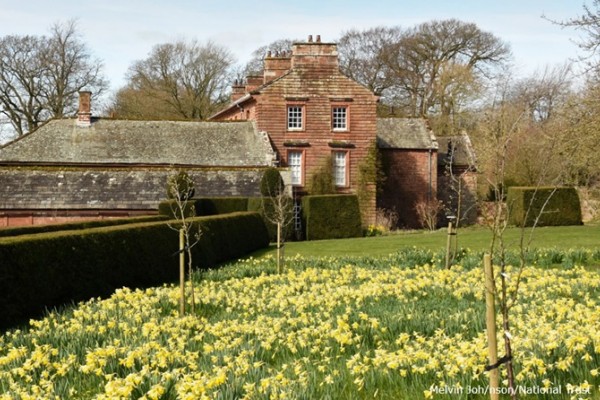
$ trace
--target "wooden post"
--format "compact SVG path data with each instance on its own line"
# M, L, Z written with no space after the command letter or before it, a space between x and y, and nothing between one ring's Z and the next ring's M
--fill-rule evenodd
M446 258L445 263L445 267L446 269L450 269L450 262L451 248L451 244L453 233L453 224L451 220L448 225L447 236Z
M489 254L484 254L484 261L485 282L486 300L486 323L488 343L489 365L494 365L498 362L497 349L496 316L495 307L495 288L493 271L491 257ZM499 370L497 366L489 371L490 390L490 398L493 400L499 399Z
M277 224L277 268L278 274L282 274L281 265L281 224L279 221Z
M180 285L180 316L184 316L185 312L185 234L184 229L179 229L179 247L180 255L179 259Z

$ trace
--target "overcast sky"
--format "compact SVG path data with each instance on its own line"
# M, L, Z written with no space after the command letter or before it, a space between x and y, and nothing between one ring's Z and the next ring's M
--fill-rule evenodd
M523 76L546 66L561 63L578 55L578 50L571 40L577 38L576 32L558 27L541 18L542 14L552 19L563 20L581 14L584 0L372 0L301 0L287 1L265 0L246 1L230 0L164 0L0 0L0 36L11 34L45 34L52 23L76 18L78 22L78 29L94 56L104 61L105 73L113 89L123 86L125 73L133 61L146 57L153 45L181 39L211 40L228 48L241 64L247 61L252 51L277 39L285 38L305 40L309 34L320 34L323 41L334 41L350 28L364 29L380 25L410 27L432 20L453 18L476 23L480 29L491 32L511 45L518 70Z

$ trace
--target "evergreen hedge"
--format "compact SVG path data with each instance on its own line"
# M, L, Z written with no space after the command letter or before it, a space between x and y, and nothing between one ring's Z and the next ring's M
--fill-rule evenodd
M206 216L233 213L234 212L244 212L248 210L248 197L205 197L190 199L186 204L186 208L185 212L188 217L193 215L198 216ZM166 216L170 218L176 218L172 210L177 210L176 200L165 200L160 202L158 208L159 214Z
M361 217L358 199L357 195L315 195L302 197L302 215L305 238L307 240L314 240L356 237L362 236Z
M277 239L277 228L276 224L270 221L265 215L265 213L273 213L273 199L269 197L250 197L248 200L248 211L259 213L263 219L269 235L271 242L275 242ZM293 238L293 222L285 228L284 229L285 240L289 240ZM290 207L289 212L293 215L293 207Z
M107 296L119 287L146 287L174 281L178 275L178 232L172 229L163 221L87 229L75 231L62 231L0 239L0 327L6 327L42 313L45 309L74 301L79 301L98 296ZM246 212L218 216L194 218L194 223L200 225L202 232L201 240L193 249L194 264L201 268L206 268L231 259L236 259L252 251L269 245L268 233L260 215ZM169 221L175 228L178 221Z
M163 216L169 219L175 219L179 217L174 214L179 212L177 204L177 201L173 199L169 199L160 202L158 206L158 213ZM197 215L195 208L194 200L190 200L185 203L185 208L184 212L186 217L192 217Z
M539 188L531 187L509 187L506 200L509 212L509 223L513 225L522 226L533 226L538 216L540 216L536 226L549 226L582 225L582 220L581 207L579 197L575 188L557 187L543 187Z
M263 196L267 197L276 196L284 189L285 185L280 173L278 169L274 167L270 167L265 170L261 179L260 187L260 191Z
M136 223L159 221L169 219L163 215L152 215L150 216L130 217L99 220L95 220L42 225L20 226L16 227L0 228L0 237L8 237L31 234L52 232L70 230L77 230L108 226L121 225Z
M196 214L199 216L225 214L235 212L242 212L248 210L248 197L207 197L194 199Z

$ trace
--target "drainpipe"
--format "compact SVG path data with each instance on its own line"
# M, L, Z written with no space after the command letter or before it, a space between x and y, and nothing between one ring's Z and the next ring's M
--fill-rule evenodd
M433 149L429 147L429 151L428 155L429 159L428 166L429 177L428 194L428 201L432 201L432 153Z

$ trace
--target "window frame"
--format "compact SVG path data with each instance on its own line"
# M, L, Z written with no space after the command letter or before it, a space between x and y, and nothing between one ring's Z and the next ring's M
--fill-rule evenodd
M305 150L291 149L287 151L286 158L286 163L290 171L290 182L292 186L296 187L300 187L304 186L305 178ZM299 182L294 182L293 166L290 161L291 154L299 154Z
M331 104L331 114L330 112L331 119L331 130L334 132L348 132L350 129L350 108L348 104ZM342 128L335 126L336 121L336 117L335 115L336 109L344 109L344 127Z
M346 150L333 150L332 153L333 172L334 178L334 183L336 188L346 188L350 187L350 152ZM343 184L338 184L338 167L337 160L338 162L337 155L339 154L343 154L344 164L343 166L344 170L344 180Z
M306 108L304 103L286 103L286 130L289 132L300 132L305 131L306 119ZM298 108L300 112L299 122L301 127L290 127L290 110L293 108ZM295 118L298 119L298 117Z

